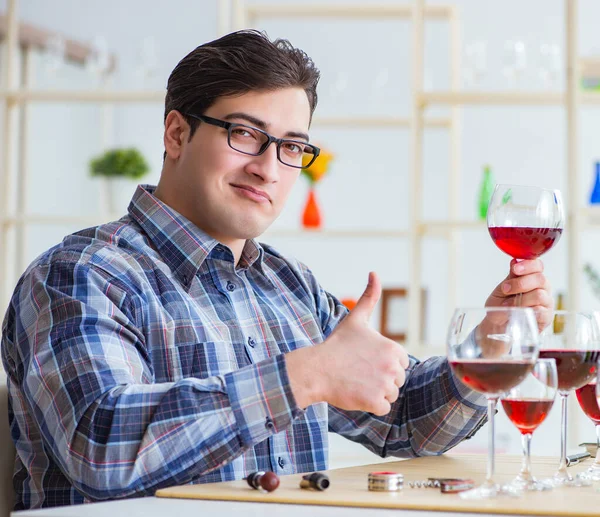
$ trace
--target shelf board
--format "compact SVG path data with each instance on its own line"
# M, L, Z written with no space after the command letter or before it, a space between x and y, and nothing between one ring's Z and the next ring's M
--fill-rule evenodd
M298 237L331 238L404 238L410 235L409 231L397 230L358 229L342 229L338 230L330 229L315 230L301 229L272 229L264 233L261 237Z
M479 221L475 220L471 221L465 220L441 220L437 221L424 221L419 225L420 233L423 235L429 235L448 236L449 233L454 230L487 230L487 223L484 221Z
M409 232L404 230L352 229L342 229L338 230L332 229L315 230L299 229L273 229L269 230L262 235L265 237L300 237L323 238L401 238L409 236ZM20 217L9 217L0 223L6 228L22 224L53 225L69 225L73 224L92 225L96 225L119 219L125 214L72 216L66 215L49 215L34 214Z
M529 105L533 106L552 105L559 106L565 104L566 99L565 92L539 91L440 91L438 92L425 92L420 95L420 100L423 106L434 104L459 105ZM600 91L584 91L580 90L580 103L587 105L600 104Z
M407 117L383 116L348 116L326 117L315 117L312 122L312 126L343 126L348 128L348 126L367 127L409 127L411 123L411 119ZM450 118L425 118L425 126L430 127L445 128L450 127L451 123Z
M249 17L259 17L263 18L270 17L318 17L357 18L361 20L369 18L385 19L390 17L409 18L413 15L413 7L408 5L371 4L367 5L354 5L346 3L342 5L330 5L314 3L303 3L282 5L272 4L260 4L248 5L246 9ZM453 15L453 6L447 5L426 5L424 11L425 18L445 19Z
M137 103L164 103L166 91L141 90L137 91L133 90L103 90L99 89L81 90L29 90L25 89L19 90L14 90L0 89L0 99L5 98L8 102L21 103L26 101L31 102L107 102L114 103L118 102Z
M425 92L420 95L420 100L423 105L436 104L459 105L560 105L564 103L565 97L564 93L560 92L520 92L468 91L442 91L438 92Z

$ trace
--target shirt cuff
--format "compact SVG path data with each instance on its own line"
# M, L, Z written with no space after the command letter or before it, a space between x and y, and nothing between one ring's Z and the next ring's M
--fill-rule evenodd
M252 366L225 374L225 386L244 446L252 446L285 429L303 412L297 405L291 389L286 367L285 356L281 354L275 357L258 363Z

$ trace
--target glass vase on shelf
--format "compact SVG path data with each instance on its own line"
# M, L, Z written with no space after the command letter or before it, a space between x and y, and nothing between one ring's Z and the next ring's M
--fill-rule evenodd
M319 204L316 193L316 185L324 176L327 172L331 161L334 157L331 153L321 148L320 153L314 161L309 167L301 169L304 176L308 179L309 183L308 195L304 206L301 220L303 228L313 230L321 229L323 225L323 220L322 211Z
M302 224L305 229L320 229L322 226L322 219L321 210L318 203L315 189L312 185L309 189L307 198L302 215Z
M483 171L483 176L479 191L478 208L478 215L480 220L486 220L489 204L494 190L495 184L494 178L491 169L490 165L485 165Z
M590 197L590 204L600 204L600 161L595 162L595 178L593 188Z

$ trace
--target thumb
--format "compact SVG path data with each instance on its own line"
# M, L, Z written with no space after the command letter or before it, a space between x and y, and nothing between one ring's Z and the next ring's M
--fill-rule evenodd
M355 307L351 312L351 315L362 317L367 322L370 318L372 313L381 295L381 286L377 273L371 272L369 274L368 283L365 290L359 299Z

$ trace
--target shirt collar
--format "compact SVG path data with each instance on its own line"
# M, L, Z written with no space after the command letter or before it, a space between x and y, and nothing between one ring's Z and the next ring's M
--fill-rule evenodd
M154 196L155 186L149 185L138 185L128 208L129 215L141 226L165 262L179 278L186 289L189 287L198 270L206 259L212 252L229 254L229 258L233 261L233 256L227 248L211 237L182 215ZM258 266L261 263L264 251L258 242L254 239L246 241L240 261L240 267L250 267L258 261Z

